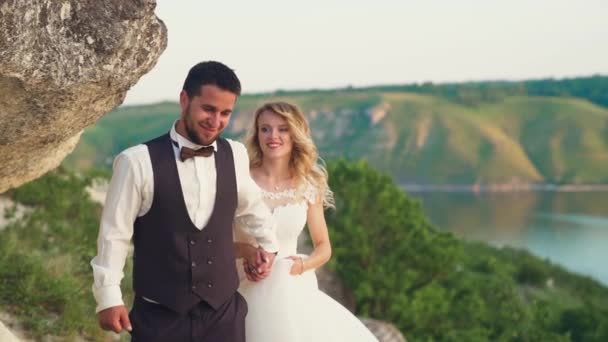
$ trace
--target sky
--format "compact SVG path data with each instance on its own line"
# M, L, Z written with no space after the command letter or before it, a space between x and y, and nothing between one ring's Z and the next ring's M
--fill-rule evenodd
M303 0L225 0L221 1L185 0L157 0L156 15L165 22L168 30L168 45L153 69L128 92L124 104L142 104L168 100L177 101L184 79L191 66L205 60L221 61L236 71L241 81L244 93L257 93L277 90L318 89L427 82L441 83L486 80L515 80L585 76L596 74L608 75L608 0L493 0Z

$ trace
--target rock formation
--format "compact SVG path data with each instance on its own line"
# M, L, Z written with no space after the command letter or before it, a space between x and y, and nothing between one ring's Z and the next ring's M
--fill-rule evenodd
M376 337L381 342L406 342L406 339L400 331L393 325L386 322L365 318L361 318L361 320L366 326Z
M7 329L1 321L0 324L0 341L7 342L19 342L19 340L14 336L12 332Z
M28 0L0 0L0 193L36 178L54 168L73 150L83 130L122 102L128 89L153 67L168 43L165 24L154 15L156 2L152 0Z

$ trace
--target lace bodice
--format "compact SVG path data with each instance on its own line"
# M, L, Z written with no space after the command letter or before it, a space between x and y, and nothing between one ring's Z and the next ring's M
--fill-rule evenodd
M306 182L297 188L290 188L282 191L274 192L262 190L262 196L264 201L272 212L277 224L277 236L279 243L279 251L278 256L283 257L296 254L298 238L306 223L306 218L308 205L314 203L317 197L315 186L308 182ZM245 238L249 243L253 242L245 237L241 236L236 240L243 241Z
M293 205L314 203L316 194L315 188L311 183L307 182L298 188L290 188L277 192L273 192L262 189L262 196L264 201L273 213L278 208Z
M273 192L262 190L262 194L264 201L272 211L274 217L277 222L277 236L279 243L279 256L295 255L297 252L297 247L298 237L302 231L306 223L307 210L309 204L314 203L316 196L316 191L314 187L311 183L307 182L300 187L287 189L279 192Z

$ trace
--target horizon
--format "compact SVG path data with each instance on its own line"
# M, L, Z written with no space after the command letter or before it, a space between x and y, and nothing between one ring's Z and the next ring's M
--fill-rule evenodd
M248 92L243 92L240 96L275 96L277 92L291 93L310 92L318 91L327 92L343 90L369 90L374 88L391 87L400 87L420 85L427 83L440 86L468 84L499 83L519 83L537 81L558 81L593 78L593 77L608 78L608 74L594 73L596 74L587 75L556 77L548 77L524 79L496 79L470 80L451 82L418 82L404 83L380 84L357 86L348 86L329 88L312 88L290 89L277 89L272 91ZM154 105L164 103L175 103L179 102L179 96L174 99L169 99L151 100L150 102L136 103L126 103L124 102L115 108L137 106Z
M193 0L172 1L158 0L155 15L167 25L168 45L153 69L141 78L127 93L124 104L142 104L177 99L185 76L192 65L205 60L218 60L233 68L241 80L244 94L271 93L278 90L329 89L397 84L475 82L489 80L520 80L555 78L568 78L608 73L608 44L602 43L608 35L608 2L600 0L573 2L565 0L541 0L533 2L522 0L487 2L480 0L462 0L451 2L437 0L396 2L389 0L359 0L347 3L335 0L311 0L305 3L286 3L279 0L261 0L255 3L237 0L211 4Z

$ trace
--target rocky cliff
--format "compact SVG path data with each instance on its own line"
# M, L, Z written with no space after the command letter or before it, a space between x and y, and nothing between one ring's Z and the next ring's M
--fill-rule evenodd
M153 67L168 43L165 24L154 14L155 0L66 0L62 1L48 0L0 0L0 193L33 179L56 167L74 148L84 128L93 123L122 102L128 89Z

